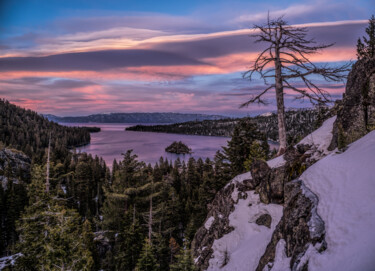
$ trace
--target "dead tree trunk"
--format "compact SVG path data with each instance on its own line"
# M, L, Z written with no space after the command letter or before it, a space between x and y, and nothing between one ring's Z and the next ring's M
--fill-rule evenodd
M276 43L275 44L275 62L274 60L275 68L275 86L276 100L277 108L278 124L279 144L278 155L282 155L285 151L287 146L286 133L285 115L284 98L282 75L282 71L281 67L282 67L280 59L280 54L279 41L280 37L278 37L278 31L275 34Z
M307 28L302 28L290 26L281 18L272 21L268 16L267 24L261 25L254 25L255 34L251 36L256 39L255 42L260 42L268 45L257 57L248 71L244 73L244 77L259 80L253 76L257 74L264 80L265 87L260 93L255 95L248 101L240 106L243 107L255 103L266 104L267 102L263 97L269 90L275 90L277 108L279 140L280 144L278 154L280 155L284 153L287 147L286 124L285 119L284 90L287 89L291 90L294 99L308 99L311 103L319 105L332 102L329 93L323 89L316 80L317 76L323 77L324 80L332 82L340 82L345 79L350 68L350 63L337 67L329 67L324 64L315 64L308 59L311 55L334 44L323 45L317 45L313 39L307 38Z
M49 139L48 147L47 160L47 164L46 168L47 166L46 173L46 193L49 193L50 187L50 177L49 179L50 171L50 155L51 139L51 134L50 132Z

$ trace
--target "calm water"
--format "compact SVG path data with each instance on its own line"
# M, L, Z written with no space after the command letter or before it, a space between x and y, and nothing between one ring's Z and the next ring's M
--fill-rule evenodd
M217 150L221 149L221 146L226 146L229 138L223 137L199 136L159 133L125 131L125 127L133 126L134 124L91 123L71 123L62 125L73 126L85 126L89 127L94 126L102 128L100 133L91 133L91 143L83 147L77 148L77 152L85 152L103 157L109 167L116 158L118 162L122 157L122 153L129 149L133 149L133 153L138 154L138 159L150 163L154 163L158 161L161 155L169 160L175 160L178 156L182 160L187 160L191 157L204 159L208 158L212 159ZM182 141L192 149L193 153L189 155L178 155L165 152L165 148L175 141Z

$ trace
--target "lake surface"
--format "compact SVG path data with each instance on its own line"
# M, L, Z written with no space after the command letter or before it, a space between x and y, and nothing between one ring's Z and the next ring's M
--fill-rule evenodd
M114 159L118 161L122 159L122 155L126 150L133 149L133 153L138 155L138 159L147 163L156 163L162 155L169 160L175 160L179 157L183 160L187 161L190 157L206 159L207 158L213 159L217 150L221 149L221 146L227 146L227 141L231 138L223 137L201 136L174 134L143 132L129 131L125 131L125 128L137 124L90 123L60 123L63 125L72 126L101 127L101 132L95 133L91 133L91 144L78 148L76 152L86 152L91 154L100 156L105 160L107 165L111 167ZM194 153L187 155L178 155L165 152L165 148L175 141L181 141L191 148Z

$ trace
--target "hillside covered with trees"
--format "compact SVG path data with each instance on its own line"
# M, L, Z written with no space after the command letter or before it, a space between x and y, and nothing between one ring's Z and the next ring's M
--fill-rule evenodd
M214 160L206 160L190 158L187 163L178 159L173 162L161 157L158 163L153 166L138 160L131 150L125 152L121 161L114 161L111 172L102 159L84 153L78 154L70 149L76 144L83 144L89 140L89 135L86 129L64 127L49 121L32 111L22 109L3 100L2 109L2 129L7 131L0 152L1 162L0 211L0 220L1 256L11 255L17 259L14 270L33 270L61 268L72 270L142 270L153 267L149 270L180 270L186 266L192 270L194 269L190 251L190 242L206 217L208 206L217 192L234 176L245 171L253 159L249 154L265 158L270 154L269 147L263 134L259 132L254 124L247 119L239 120L233 131L233 135L227 146L217 153ZM50 188L46 190L48 134L52 133L51 140L49 180ZM29 147L33 146L33 152L29 155ZM12 141L19 137L24 140Z
M60 158L66 157L68 153L68 149L84 145L90 142L90 132L84 128L62 126L50 121L33 111L24 109L14 105L5 100L0 99L0 142L6 146L20 150L26 154L31 158L41 161L48 145L49 135L53 138L52 142L52 146L55 150L54 155Z
M126 128L126 130L133 131L151 132L172 133L194 135L217 136L222 136L229 137L232 135L234 128L241 119L248 119L256 124L259 130L266 135L269 140L278 141L278 132L277 115L273 113L268 115L260 115L255 117L241 118L213 120L193 121L181 123L177 123L168 125L138 125ZM308 109L290 110L286 112L286 121L288 141L289 143L296 142L315 129L321 122L328 110L325 106L320 108Z

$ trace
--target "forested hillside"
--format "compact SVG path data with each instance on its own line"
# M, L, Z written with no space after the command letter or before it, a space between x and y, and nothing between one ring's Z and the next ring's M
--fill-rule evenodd
M90 134L86 129L82 128L62 126L50 121L33 111L24 109L9 103L8 101L0 99L0 142L6 146L20 150L32 158L41 161L41 160L48 145L49 134L53 138L52 145L55 151L54 155L60 158L68 156L67 155L68 148L84 145L90 143Z
M194 121L165 125L138 125L126 128L126 130L133 131L152 132L173 133L195 135L218 136L224 136L229 137L232 135L235 125L243 118L228 119L212 120ZM308 109L290 110L286 112L286 120L289 142L296 142L315 129L321 122L325 114L329 110L326 108L318 108L314 109ZM264 116L249 117L248 119L255 123L261 132L267 135L268 139L276 141L278 140L277 114L270 114L270 115Z
M53 121L65 123L85 123L89 122L102 123L171 123L191 121L213 120L225 118L224 116L218 115L212 115L188 113L168 113L170 112L160 113L156 112L154 113L116 113L100 114L96 114L85 116L60 117L52 115L45 115L48 119Z
M234 176L245 171L255 157L266 159L270 153L264 134L260 133L252 122L246 119L238 121L227 147L217 153L214 160L190 159L187 163L177 160L173 162L162 158L153 166L138 160L131 150L125 152L121 161L114 161L112 171L108 169L104 161L100 158L85 154L76 154L68 149L76 144L83 144L89 137L87 130L60 126L45 119L34 112L20 108L3 101L2 106L2 130L7 131L0 152L1 161L0 182L1 255L12 255L9 259L17 258L14 270L28 270L53 269L57 266L64 266L65 270L156 270L194 270L190 250L190 243L207 214L207 208L217 192ZM46 185L48 135L51 131L51 157L49 175L49 191ZM21 152L31 153L29 157Z

